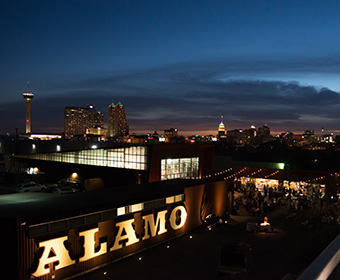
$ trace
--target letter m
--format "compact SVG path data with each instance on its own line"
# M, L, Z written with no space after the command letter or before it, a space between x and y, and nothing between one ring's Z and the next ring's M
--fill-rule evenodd
M154 214L150 214L142 217L145 221L144 230L145 236L144 234L143 240L149 239L151 233L151 237L165 233L167 230L165 227L166 223L166 219L165 219L167 211L168 210L164 210L157 213L156 223L154 220ZM157 233L157 231L158 227L159 229ZM150 233L149 231L150 228Z

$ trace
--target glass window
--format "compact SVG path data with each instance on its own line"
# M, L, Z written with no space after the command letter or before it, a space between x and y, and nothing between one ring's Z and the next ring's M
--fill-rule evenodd
M130 205L129 207L129 211L130 213L135 212L137 212L143 210L143 203L139 203L139 204Z
M175 202L174 197L174 196L170 197L167 197L166 200L166 204L171 204Z
M184 199L184 195L182 194L178 195L169 197L166 198L166 204L171 204L177 202L183 201Z
M42 160L57 161L71 163L92 165L99 166L105 166L119 168L126 168L131 169L146 170L147 168L148 155L147 154L147 147L143 146L109 149L83 150L82 151L72 152L40 154L34 154L26 156L28 158L33 158ZM174 168L178 168L177 166Z
M180 195L178 195L174 197L175 202L179 202L184 200L184 195L182 194Z
M166 159L162 159L161 162L161 180L165 180L178 178L187 179L198 176L199 170L199 159L198 157L194 157L192 158L188 158Z
M126 207L119 207L121 208L117 208L117 216L124 215L126 213L125 208Z

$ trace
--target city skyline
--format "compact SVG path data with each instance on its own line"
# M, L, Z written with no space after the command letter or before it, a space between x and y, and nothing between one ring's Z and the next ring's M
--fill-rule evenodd
M297 1L216 1L212 3L205 1L150 1L142 3L138 1L104 1L99 4L94 1L36 1L32 3L25 1L6 1L0 13L3 23L0 33L4 43L0 46L2 66L0 72L0 113L2 117L0 134L14 133L17 127L21 133L25 131L25 103L21 96L30 80L30 90L35 97L31 104L31 132L63 132L63 111L65 106L82 106L93 103L98 110L104 112L107 127L107 107L112 101L124 103L131 133L139 134L177 127L180 135L206 134L216 134L221 114L227 130L267 124L274 133L288 130L298 133L308 129L320 133L322 128L327 132L339 133L340 86L337 81L340 70L338 55L340 23L336 20L340 4L335 2Z

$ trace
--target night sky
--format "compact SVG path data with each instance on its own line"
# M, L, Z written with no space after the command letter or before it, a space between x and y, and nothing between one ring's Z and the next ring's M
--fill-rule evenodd
M91 104L104 113L107 122L108 105L113 101L124 103L131 133L160 132L175 126L182 135L201 134L216 134L221 115L223 115L227 130L238 128L248 128L253 124L257 127L267 124L274 133L288 130L299 133L309 128L320 134L323 127L326 132L340 132L340 1L290 1L194 0L190 1L130 0L113 1L61 0L34 0L28 1L2 0L0 10L0 86L0 134L15 133L15 127L21 132L25 131L25 101L21 94L27 90L27 81L31 82L29 90L35 94L32 104L32 132L63 133L63 115L65 106L85 106Z

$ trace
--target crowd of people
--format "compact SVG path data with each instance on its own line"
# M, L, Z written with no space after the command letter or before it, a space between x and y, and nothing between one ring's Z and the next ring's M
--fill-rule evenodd
M284 194L282 186L280 185L274 187L270 187L266 185L261 188L256 187L255 184L249 183L245 185L238 185L237 191L243 195L235 199L235 205L238 209L240 205L241 206L254 216L262 213L267 214L276 208L283 204Z
M298 217L302 218L302 225L320 229L324 223L334 223L340 225L340 204L337 197L329 197L325 196L324 192L320 186L310 185L301 186L293 188L279 184L270 186L265 184L261 185L256 185L252 183L242 184L235 184L235 190L239 195L235 199L233 213L237 214L241 208L245 209L250 215L261 217L267 216L275 209L279 209L286 210L287 218L293 218Z

